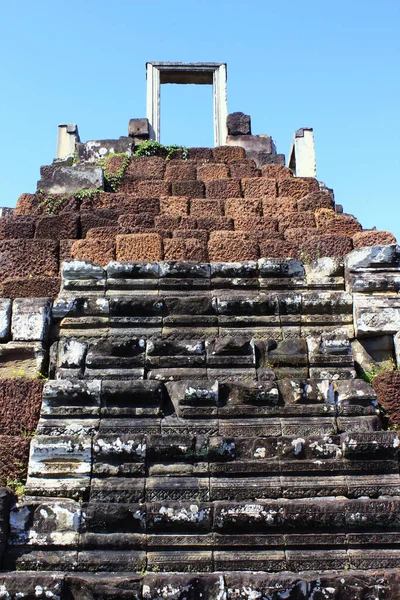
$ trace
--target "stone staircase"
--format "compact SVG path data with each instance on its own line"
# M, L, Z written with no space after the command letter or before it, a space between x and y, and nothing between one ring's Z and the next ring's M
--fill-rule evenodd
M397 457L400 440L396 431L382 431L375 391L356 376L350 341L354 336L353 297L345 288L343 265L338 260L326 259L305 267L296 259L265 259L236 263L160 262L110 263L106 269L82 261L64 263L61 292L54 303L49 367L51 379L45 383L40 421L31 449L25 497L11 509L9 542L0 577L0 597L87 599L206 599L397 598L400 557L400 492Z

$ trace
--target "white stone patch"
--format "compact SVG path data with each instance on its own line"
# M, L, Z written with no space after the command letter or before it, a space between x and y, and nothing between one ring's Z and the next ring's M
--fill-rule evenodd
M199 523L205 519L209 517L210 509L199 509L198 505L193 504L187 509L184 507L180 507L179 509L175 509L171 507L161 507L159 510L160 517L155 516L155 521L161 521L165 516L172 522Z
M8 339L10 335L11 315L11 311L12 301L8 299L0 299L0 341L4 341Z
M294 448L294 452L296 455L302 452L303 448L303 444L305 443L305 439L301 438L297 438L293 440L292 441L291 443Z
M60 343L59 361L59 365L63 367L70 368L81 368L83 361L87 348L87 344L81 342L75 339L69 339Z
M203 345L200 341L200 343L193 343L191 344L189 343L185 345L185 349L189 352L195 354L202 354L203 350Z
M97 439L94 445L94 453L108 453L112 454L131 453L135 453L137 456L144 457L146 453L146 443L138 444L136 440L128 440L124 441L119 437L109 442L101 438Z
M12 333L14 341L44 341L46 338L51 318L51 303L50 299L37 299L23 298L14 300L13 304L12 319Z
M254 457L257 458L265 458L266 454L266 448L264 447L257 447L254 453Z

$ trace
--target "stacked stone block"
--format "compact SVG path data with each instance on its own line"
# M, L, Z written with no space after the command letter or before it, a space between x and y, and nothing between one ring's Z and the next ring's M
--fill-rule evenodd
M188 149L187 158L132 157L133 146L148 136L147 120L131 120L129 138L79 144L77 165L70 160L42 168L38 193L21 195L14 212L0 217L0 392L1 484L21 483L27 470L25 495L12 505L10 492L0 493L0 594L7 598L199 599L280 598L398 598L400 488L398 470L399 433L384 429L377 401L389 411L389 424L397 424L398 372L380 374L372 388L356 375L394 359L400 365L398 287L400 250L389 232L363 231L359 222L335 205L332 192L312 178L294 178L268 136L251 136L250 119L239 113L230 119L227 147ZM117 192L107 178L125 165ZM106 167L98 162L113 153Z
M21 195L14 213L0 217L0 280L4 297L57 295L59 287L59 269L61 262L67 258L90 260L103 266L112 260L188 260L209 261L253 260L263 257L292 257L310 261L323 256L343 256L357 246L396 242L389 232L365 231L354 217L336 212L332 194L314 179L293 177L289 169L279 164L266 164L259 168L242 147L236 145L209 149L189 149L187 160L131 156L117 191L104 191L103 180L93 180L83 194L80 190L84 186L75 168L51 166L50 172L43 167L39 193ZM88 151L80 154L79 173L86 168L93 174L93 160L100 160ZM61 172L56 188L52 184L57 169L70 169L63 189ZM75 189L71 191L71 182L75 176Z
M334 598L361 597L370 589L380 598L392 598L399 561L398 536L399 518L398 433L381 429L376 392L356 375L350 340L354 337L353 300L359 292L348 286L354 269L388 268L398 255L396 246L355 252L347 258L346 278L339 259L324 259L305 267L298 260L266 259L234 263L165 262L111 262L106 269L79 261L64 264L62 289L52 308L53 323L59 323L57 337L50 337L50 380L44 383L42 408L36 435L32 442L25 497L11 509L9 541L3 568L14 573L0 575L0 584L10 594L37 584L44 590L58 590L60 598L78 598L82 590L112 594L113 587L123 590L127 598L168 598L172 588L180 598L190 589L193 597L234 598L275 588L294 599L301 588L306 598L319 591ZM34 568L44 572L38 575L29 574Z

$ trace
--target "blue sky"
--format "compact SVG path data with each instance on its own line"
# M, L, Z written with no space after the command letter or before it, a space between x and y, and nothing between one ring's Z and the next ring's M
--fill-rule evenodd
M243 1L205 0L201 2L149 0L70 0L66 3L43 0L8 3L1 9L0 68L2 91L0 98L1 131L0 158L2 181L0 205L13 207L20 193L35 191L40 165L51 163L55 153L58 122L77 122L82 140L112 138L126 135L128 118L145 116L145 63L152 60L228 62L228 112L240 110L252 116L252 132L272 134L279 152L287 154L295 129L312 126L315 132L318 178L334 189L337 202L343 204L345 211L356 215L364 226L390 230L400 239L399 145L400 139L400 4L397 0L365 1L287 0L283 2L256 0L247 5ZM189 145L212 145L212 115L211 86L166 86L162 87L161 120L161 142Z

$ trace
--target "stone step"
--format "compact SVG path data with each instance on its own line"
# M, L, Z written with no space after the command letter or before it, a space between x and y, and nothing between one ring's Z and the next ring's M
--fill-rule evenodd
M314 571L268 573L264 572L234 571L222 571L214 573L193 572L189 573L148 573L144 574L128 572L113 573L65 572L49 572L23 571L0 573L0 585L12 600L16 600L22 592L28 597L47 598L52 596L61 600L82 600L82 592L87 595L102 594L108 600L150 600L157 597L166 600L173 592L176 597L181 599L185 596L191 600L241 600L250 594L267 597L277 593L292 600L297 596L308 600L318 595L336 600L363 600L367 594L379 600L396 600L399 583L399 574L396 568L368 570L353 570L348 562L345 569L327 570L323 573Z

